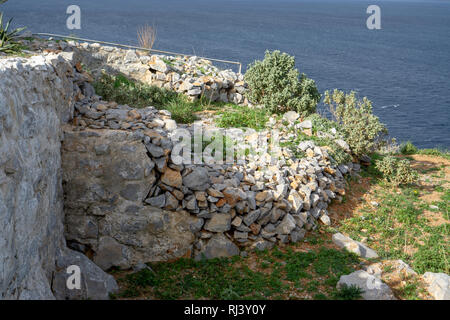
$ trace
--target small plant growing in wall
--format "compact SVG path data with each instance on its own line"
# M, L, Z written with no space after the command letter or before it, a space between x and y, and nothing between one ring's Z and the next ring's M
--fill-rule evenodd
M20 44L17 41L17 37L19 33L25 29L25 27L13 29L13 30L10 29L11 23L13 19L11 18L4 26L3 13L4 12L0 12L0 52L7 53L7 54L20 52L22 48ZM0 0L0 4L4 3L8 0Z
M320 99L320 95L317 89L315 82L299 72L295 67L295 58L285 53L278 51L266 51L264 60L255 62L251 64L245 75L245 81L248 83L249 89L246 93L249 100L254 103L263 105L271 112L280 113L293 110L304 116L314 113L316 109L316 106Z

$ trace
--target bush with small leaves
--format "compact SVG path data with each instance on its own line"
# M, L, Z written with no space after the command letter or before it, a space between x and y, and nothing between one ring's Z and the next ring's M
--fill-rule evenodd
M415 183L418 177L418 173L410 167L410 161L405 159L400 160L393 156L387 156L382 159L376 161L376 168L382 173L385 180L391 183L395 186L398 186L404 184L408 184Z
M295 67L295 58L285 53L278 51L266 51L264 60L260 61L256 61L250 65L245 75L245 80L248 84L249 88L245 94L251 102L264 105L270 112L281 113L292 110L297 112L303 116L306 116L315 112L316 106L320 99L320 95L317 89L315 82L299 72Z
M330 94L327 90L325 93L324 103L327 104L336 121L340 124L342 131L345 136L345 140L349 145L353 154L358 157L373 152L383 144L382 136L388 133L386 128L372 112L372 102L365 97L361 100L357 99L355 92L347 94L342 91L336 89Z
M400 150L401 153L405 155L410 155L415 154L418 152L418 148L415 146L409 141L401 145Z

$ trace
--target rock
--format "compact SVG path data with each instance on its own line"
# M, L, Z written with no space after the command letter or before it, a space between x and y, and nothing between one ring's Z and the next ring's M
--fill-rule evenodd
M293 243L297 243L297 242L302 240L305 236L306 232L306 230L302 229L299 230L301 231L292 231L290 235L291 239L291 240Z
M363 292L361 295L364 300L396 300L390 288L378 278L362 270L358 270L348 275L341 276L337 284L337 289L342 288L346 286L348 287L353 286L360 288Z
M289 202L291 203L292 207L294 213L299 213L303 207L303 202L301 197L297 191L292 189L291 190L288 199Z
M359 242L355 241L348 237L347 237L340 233L335 233L332 237L332 241L338 246L356 254L364 258L378 258L378 256L376 252L363 244Z
M346 141L345 141L341 139L336 139L335 142L337 145L341 147L344 151L349 152L350 152L350 148Z
M178 171L173 170L169 168L167 168L161 178L161 181L167 185L177 188L181 188L182 186L182 178L180 172Z
M268 250L273 248L274 247L274 243L266 240L259 240L254 243L253 243L251 247L253 250L260 251Z
M283 119L291 123L293 123L300 117L299 114L294 111L288 111L283 115Z
M165 205L165 198L166 198L164 194L162 194L160 195L155 197L147 198L145 201L145 203L150 204L148 205L156 207L160 208L163 208Z
M106 271L113 266L123 267L127 267L126 248L120 244L112 238L108 236L104 236L99 239L97 253L94 257L94 262L101 268Z
M196 167L193 171L184 177L183 178L183 185L194 191L204 191L209 188L210 184L210 180L209 176L208 171L206 168L202 167Z
M221 233L219 233L212 236L212 237L208 242L203 251L199 253L196 257L197 260L201 259L203 256L207 259L236 256L240 254L239 248L231 241L227 238Z
M305 129L311 129L312 127L312 121L310 120L306 120L302 122L298 125L302 128Z
M228 214L217 213L212 215L211 219L208 220L205 225L204 229L208 231L215 232L224 232L230 230L231 226L231 216L232 215Z
M81 253L71 250L67 250L58 257L57 264L59 270L54 274L52 286L56 298L61 300L74 299L85 300L89 299L94 300L104 300L109 299L110 294L116 293L119 288L113 276L107 274ZM66 284L68 279L72 274L67 273L67 268L70 266L75 266L79 267L81 275L81 289L68 289Z
M320 218L320 221L325 225L329 226L331 225L331 221L329 217L329 216L324 214L324 216L323 214Z
M295 220L292 215L288 214L286 214L284 218L277 228L276 229L276 233L284 235L287 235L291 233L291 231L295 229L296 225Z
M450 276L444 273L437 273L427 272L423 275L423 279L428 286L427 289L431 296L433 296L435 300L450 300Z
M162 148L151 143L145 145L148 151L153 157L158 158L164 156L164 151Z

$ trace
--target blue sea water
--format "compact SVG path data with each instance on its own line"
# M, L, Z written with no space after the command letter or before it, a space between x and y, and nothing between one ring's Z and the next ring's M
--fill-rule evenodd
M89 0L10 0L1 7L7 17L15 17L15 25L26 25L34 32L46 32L76 35L93 39L137 45L136 29L143 24L156 25L158 36L155 48L222 59L241 61L245 66L264 55L265 50L277 49L296 56L298 69L315 80L321 92L331 89L356 90L360 96L367 96L374 104L374 111L387 126L392 137L396 137L398 141L410 140L419 147L450 147L450 1L446 0L274 0L101 0L96 1ZM66 8L71 4L80 5L82 12L82 29L74 31L66 29ZM377 4L381 9L381 30L368 30L366 26L367 6Z

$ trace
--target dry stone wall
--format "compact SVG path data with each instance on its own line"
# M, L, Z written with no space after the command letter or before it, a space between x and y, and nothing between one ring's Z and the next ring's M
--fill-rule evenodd
M145 51L120 49L116 47L102 46L97 43L80 43L71 41L67 42L62 41L58 43L35 39L36 40L25 43L34 50L62 50L75 52L76 59L89 69L94 77L100 77L103 71L109 74L122 74L132 79L148 84L153 85L182 93L195 100L203 96L212 101L232 102L238 104L249 104L244 95L247 85L242 74L236 73L231 70L222 70L213 65L211 61L196 57L152 55Z
M93 94L75 102L75 122L65 128L63 151L63 168L66 191L66 235L71 247L86 253L91 253L95 262L106 270L113 266L127 268L143 262L172 260L179 257L210 258L237 255L243 250L263 250L276 244L302 241L308 230L315 229L319 223L331 224L326 207L332 200L345 194L344 175L359 171L359 165L351 163L339 165L334 164L327 147L316 146L313 141L303 141L296 147L306 155L297 159L289 148L280 148L273 162L273 152L249 154L248 159L242 163L212 164L173 163L172 153L177 142L175 138L179 128L168 111L152 108L134 109L128 106L106 101ZM293 129L312 132L312 121L300 121L298 114L289 113L278 123L272 118L268 126L286 130L283 136L288 137L287 131ZM258 150L258 134L246 134L244 141ZM186 128L193 135L194 126Z

